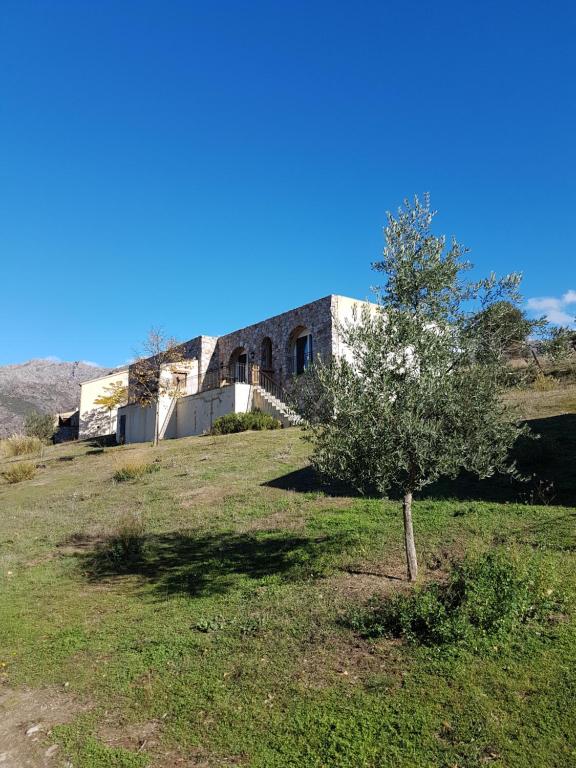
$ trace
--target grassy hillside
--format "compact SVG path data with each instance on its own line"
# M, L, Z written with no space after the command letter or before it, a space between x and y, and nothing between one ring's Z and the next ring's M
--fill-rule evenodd
M552 584L564 594L567 607L539 632L524 631L506 645L450 652L384 639L366 639L351 627L346 616L373 596L405 591L401 517L397 503L358 498L320 485L307 467L307 447L296 430L167 441L155 449L142 445L103 449L88 443L47 448L34 479L15 485L0 485L0 710L0 748L16 765L121 768L137 766L247 766L257 768L505 767L576 766L576 621L573 611L576 582L576 479L572 470L576 453L575 415L561 405L551 417L537 422L544 437L530 448L519 448L521 460L541 470L525 489L497 480L481 484L463 480L434 489L415 503L415 533L426 580L442 579L452 558L502 545L547 567ZM145 553L133 567L115 560L106 544L123 514L137 511L146 529ZM157 467L134 481L115 482L112 475L128 462ZM24 731L35 724L41 728L27 737ZM523 406L538 410L527 394ZM17 460L3 460L1 471Z

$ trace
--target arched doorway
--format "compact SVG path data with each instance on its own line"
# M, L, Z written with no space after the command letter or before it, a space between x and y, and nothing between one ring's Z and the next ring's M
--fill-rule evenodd
M247 383L248 379L247 364L247 354L244 347L237 347L232 353L229 360L229 378L234 382Z
M304 326L298 326L290 333L288 348L288 372L293 375L298 375L304 372L312 362L313 358L313 346L312 335L309 329Z

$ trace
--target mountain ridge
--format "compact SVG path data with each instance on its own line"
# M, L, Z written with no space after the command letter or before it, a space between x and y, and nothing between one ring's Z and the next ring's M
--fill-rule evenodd
M46 358L36 358L20 363L16 363L0 366L0 437L5 437L22 430L25 416L32 411L54 414L75 409L79 404L81 383L88 380L122 368L97 366L81 361L68 362Z

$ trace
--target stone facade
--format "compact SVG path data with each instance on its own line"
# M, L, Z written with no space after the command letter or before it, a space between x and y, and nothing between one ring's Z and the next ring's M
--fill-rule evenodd
M331 355L334 326L332 312L332 297L329 296L220 337L217 347L218 363L221 368L226 368L234 359L234 355L241 349L246 355L248 365L255 364L267 370L271 378L280 384L286 384L292 373L291 368L292 348L296 337L307 329L312 336L312 355L324 357ZM262 358L264 345L268 338L271 343L271 360L264 362Z
M320 357L326 359L331 356L344 354L342 343L338 330L339 324L352 318L353 307L366 303L346 297L330 295L323 298L219 337L203 336L196 337L183 344L184 359L198 359L198 383L190 391L210 389L235 377L234 370L238 371L238 362L248 370L255 366L264 371L277 385L288 386L294 374L296 341L299 336L309 336L306 354L310 354L313 359Z

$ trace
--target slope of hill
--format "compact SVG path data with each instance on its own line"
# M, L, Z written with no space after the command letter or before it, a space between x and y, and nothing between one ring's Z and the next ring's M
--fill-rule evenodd
M410 589L404 575L402 513L398 501L354 496L319 483L307 464L310 447L297 429L165 440L156 449L148 444L97 448L82 441L45 448L34 478L12 485L2 480L4 470L37 457L0 458L0 601L0 753L7 756L2 766L98 768L321 768L427 768L434 765L479 768L566 768L575 765L574 693L576 689L576 556L575 499L576 413L540 419L542 439L528 444L531 461L538 464L537 493L518 494L512 485L494 487L493 477L458 494L453 487L413 502L422 583L442 582L463 553L508 550L546 576L541 587L561 596L559 606L539 624L529 621L493 642L482 639L477 647L429 645L365 635L360 624L371 596L394 596ZM562 463L566 507L547 492ZM119 482L113 479L120 469L145 469L140 478ZM485 579L473 594L480 607L491 592Z
M80 383L103 374L111 370L94 366L81 362L63 362L46 359L36 359L24 363L4 366L0 366L0 438L21 430L25 415L31 411L37 410L46 413L55 413L74 409L78 405L80 393Z

